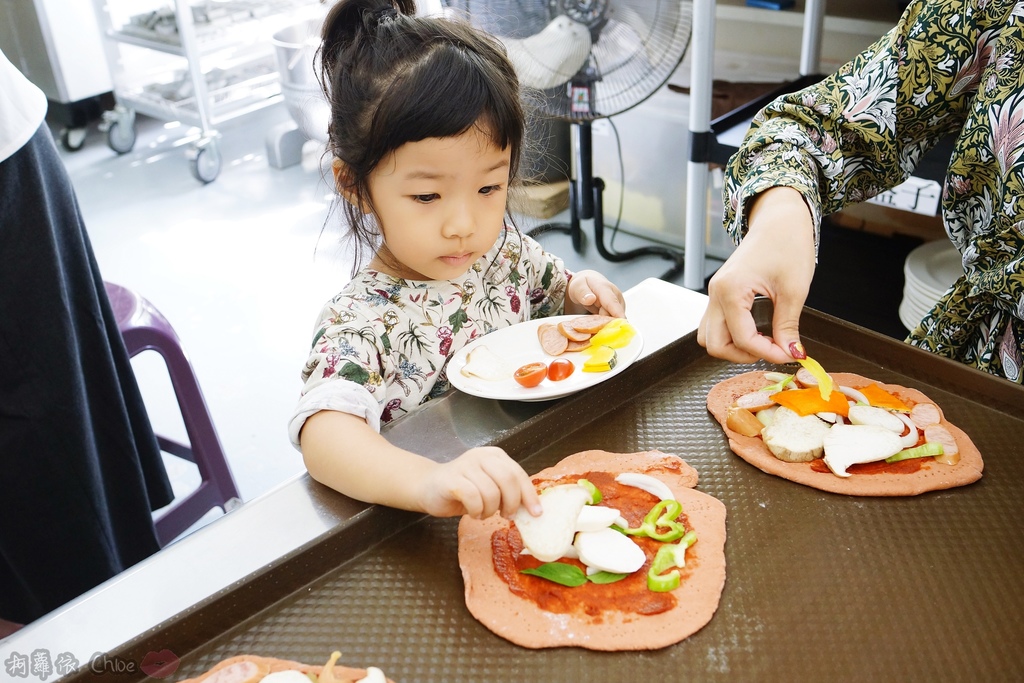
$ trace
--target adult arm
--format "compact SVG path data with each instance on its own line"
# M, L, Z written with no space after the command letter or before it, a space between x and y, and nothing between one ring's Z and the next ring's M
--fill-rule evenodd
M992 58L989 40L1007 14L1006 3L990 3L984 10L965 0L913 2L895 28L855 59L818 84L776 100L756 117L740 149L729 162L725 190L725 225L740 246L709 284L710 304L697 336L712 355L746 363L759 357L779 363L791 359L790 344L799 341L798 318L809 289L818 242L821 217L897 185L912 173L922 155L942 137L962 126L986 60ZM772 340L753 334L749 303L757 294L772 297L776 308ZM758 215L761 194L778 187L789 187L804 199L801 204L788 197L785 209L770 200L774 210ZM809 228L815 250L802 249ZM751 238L754 245L742 247Z

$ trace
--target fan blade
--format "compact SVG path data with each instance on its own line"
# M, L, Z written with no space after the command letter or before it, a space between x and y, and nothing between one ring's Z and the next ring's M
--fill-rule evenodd
M528 87L545 90L561 85L571 80L585 64L592 48L589 28L561 14L538 33L523 39L503 38L510 60L515 67L522 83Z
M616 27L620 38L628 46L625 52L630 53L642 46L651 64L659 62L663 56L656 47L665 43L653 35L663 27L675 26L679 21L680 8L678 4L667 3L658 7L661 13L658 17L646 17L632 7L623 5L613 5L610 11L608 25L602 33L602 39L606 33L616 34Z

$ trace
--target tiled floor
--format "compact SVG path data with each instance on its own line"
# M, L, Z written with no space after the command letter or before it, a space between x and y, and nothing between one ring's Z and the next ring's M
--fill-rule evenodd
M282 170L269 166L263 138L272 126L289 118L283 107L275 107L220 125L223 168L216 181L204 186L191 175L185 153L197 130L140 117L137 142L132 152L118 157L107 147L104 135L93 129L81 151L62 153L74 183L103 276L145 295L172 322L190 355L244 501L249 500L304 472L300 456L288 442L285 426L300 389L299 372L306 355L314 319L323 303L349 279L349 260L338 244L339 218L330 210L334 196L321 174L319 151L309 142L301 164ZM540 241L565 258L570 268L594 267L606 273L624 289L665 271L669 262L653 257L615 264L602 260L591 244L583 258L573 252L565 235L549 232ZM154 353L143 353L133 362L157 431L184 438L184 432L162 362ZM191 465L171 463L172 478L179 492L195 485L199 477ZM642 242L622 233L615 238L614 248L625 250Z

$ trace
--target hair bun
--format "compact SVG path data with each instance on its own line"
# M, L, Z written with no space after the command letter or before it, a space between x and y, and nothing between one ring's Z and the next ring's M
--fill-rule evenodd
M369 32L373 32L383 23L395 20L400 15L393 5L389 4L385 6L371 10L364 11L362 16L364 28Z

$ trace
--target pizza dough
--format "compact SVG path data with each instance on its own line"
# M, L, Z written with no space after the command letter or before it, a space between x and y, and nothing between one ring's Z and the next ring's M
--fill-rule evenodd
M780 460L771 453L759 437L746 437L726 427L727 411L737 397L762 388L766 383L763 372L755 371L741 374L716 384L708 394L707 409L718 421L728 436L730 448L742 459L765 472L814 488L840 494L870 496L908 496L970 484L981 478L983 467L981 454L968 436L941 416L941 408L920 391L896 385L883 384L853 373L829 373L836 384L858 389L874 383L911 406L918 403L932 403L939 409L942 424L953 435L959 448L960 460L956 465L947 465L925 458L906 466L906 471L859 473L845 478L836 476L821 465L820 459L809 463L791 463Z
M310 673L321 676L325 665L310 665L288 660L250 655L239 655L222 661L206 672L196 677L179 682L182 683L257 683L265 676L271 673L286 671L297 671L305 674ZM336 683L356 683L367 676L367 670L335 665L332 670Z
M676 456L653 451L628 454L617 454L601 451L587 451L569 456L554 466L537 473L532 480L541 489L545 482L558 481L570 476L584 478L590 473L640 472L656 477L668 485L682 506L689 527L696 532L698 541L687 550L687 562L680 587L670 593L655 593L656 596L670 596L671 608L656 614L624 613L611 604L599 609L553 612L544 610L533 599L514 593L496 569L491 542L496 533L508 532L513 523L497 514L483 521L464 516L459 525L459 560L464 580L466 605L473 616L499 636L527 648L573 646L605 651L658 649L678 642L693 634L709 622L718 606L725 579L726 508L719 500L693 489L697 482L697 472ZM579 590L549 583L552 592ZM651 556L640 571L645 577Z

